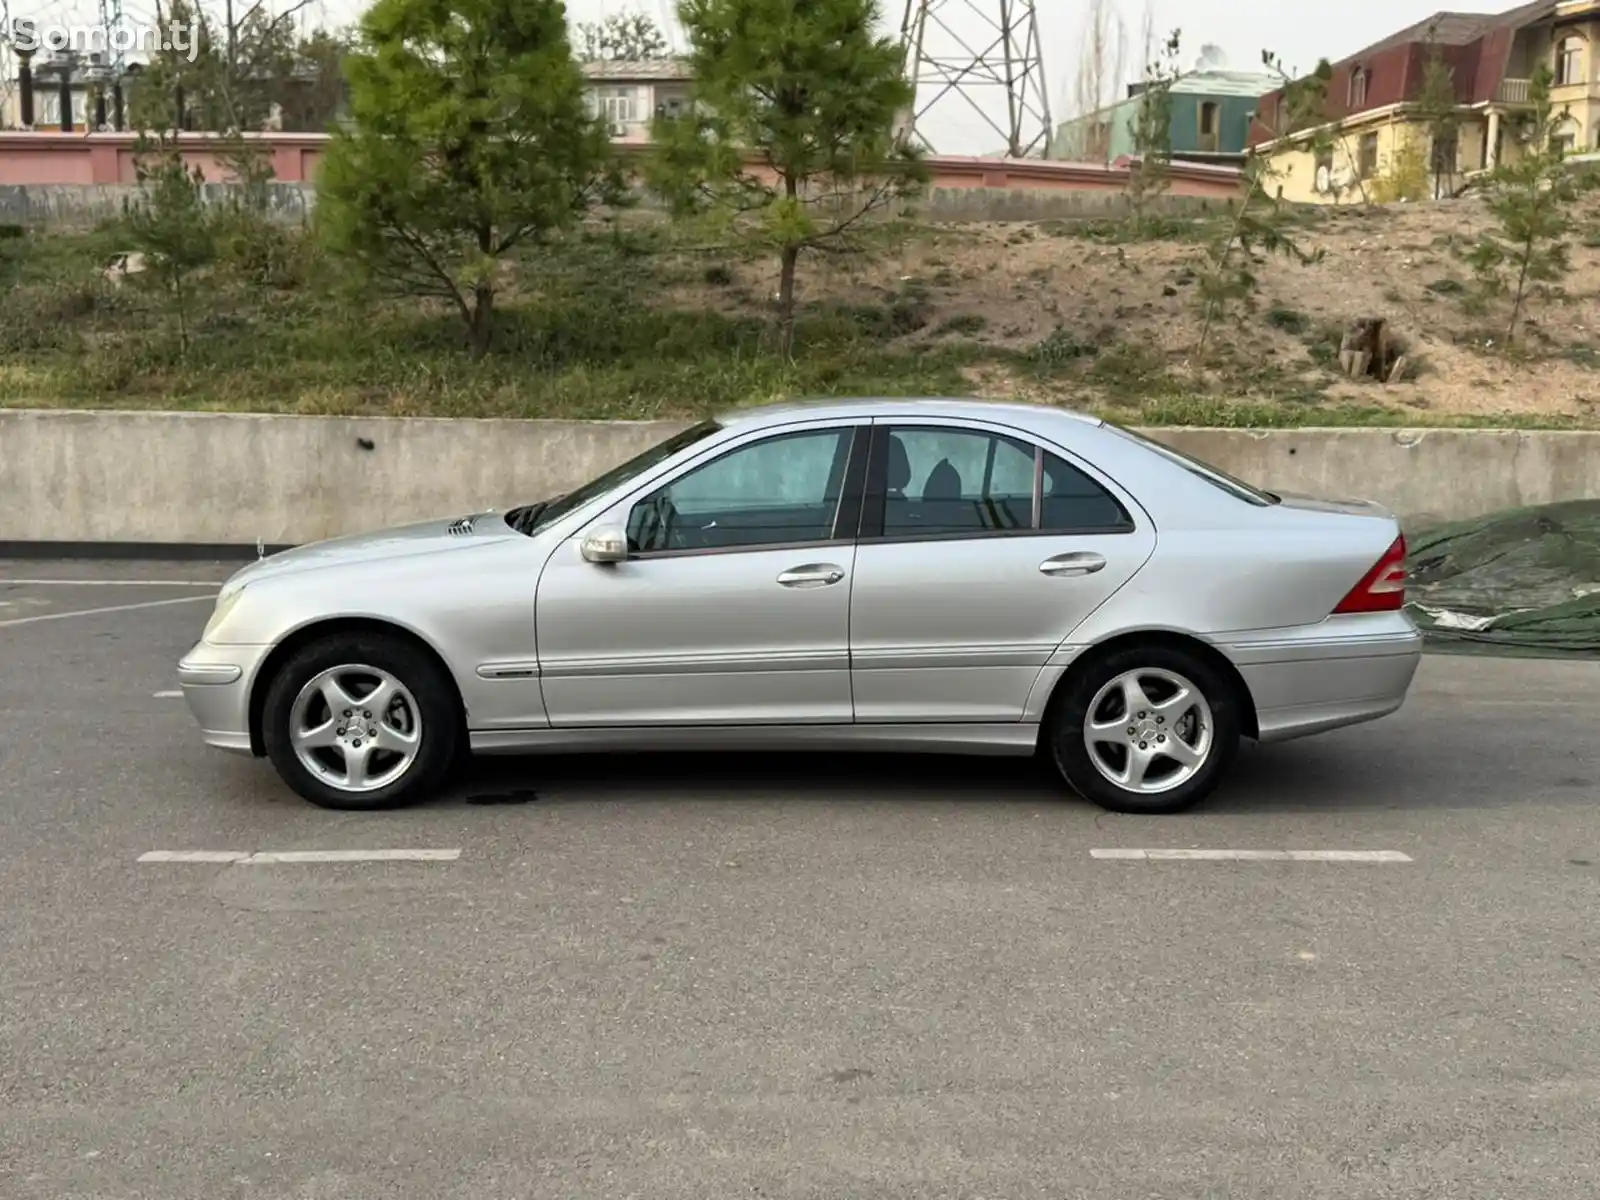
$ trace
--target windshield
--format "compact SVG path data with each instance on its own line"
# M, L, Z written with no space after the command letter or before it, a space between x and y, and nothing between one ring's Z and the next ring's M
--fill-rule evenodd
M684 430L574 490L549 500L515 508L505 514L506 522L523 534L530 534L656 466L682 449L719 431L722 427L714 421L706 421Z
M1106 427L1166 458L1215 486L1257 506L1270 506L1280 502L1280 496L1257 488L1224 472L1213 466L1113 422L1106 421Z

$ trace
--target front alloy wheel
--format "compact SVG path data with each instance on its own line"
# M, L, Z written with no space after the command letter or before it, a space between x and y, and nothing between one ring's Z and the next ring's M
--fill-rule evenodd
M266 751L281 777L302 797L324 808L361 810L396 807L424 800L440 785L454 760L461 737L460 703L452 679L431 655L397 636L375 633L331 634L296 651L271 678L264 703L262 730Z
M303 685L290 711L289 736L298 759L308 772L329 786L348 793L377 792L402 777L413 766L421 745L422 723L419 705L409 691L390 672L364 664L346 664L324 670Z

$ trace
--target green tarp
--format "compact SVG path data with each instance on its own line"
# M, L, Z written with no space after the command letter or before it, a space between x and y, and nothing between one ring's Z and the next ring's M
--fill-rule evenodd
M1408 533L1411 613L1436 648L1600 658L1600 500L1586 500L1524 508Z

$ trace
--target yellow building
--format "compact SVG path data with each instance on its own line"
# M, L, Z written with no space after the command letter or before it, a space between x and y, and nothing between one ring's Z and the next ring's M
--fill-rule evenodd
M1600 0L1545 0L1496 15L1439 13L1335 64L1328 86L1329 124L1282 135L1286 123L1282 90L1264 96L1252 128L1251 153L1264 158L1271 173L1269 186L1289 201L1326 204L1420 198L1457 191L1471 177L1521 153L1532 76L1542 63L1554 74L1553 104L1562 117L1555 135L1571 155L1600 150ZM1430 57L1436 52L1451 74L1457 101L1457 131L1450 144L1435 145L1416 106ZM1314 153L1309 144L1332 132L1332 152Z

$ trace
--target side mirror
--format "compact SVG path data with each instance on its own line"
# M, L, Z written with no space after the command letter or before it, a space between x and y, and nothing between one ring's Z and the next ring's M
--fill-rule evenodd
M626 560L628 556L628 545L624 532L616 528L606 527L592 531L583 539L580 549L583 558L589 562L599 564L617 563Z

